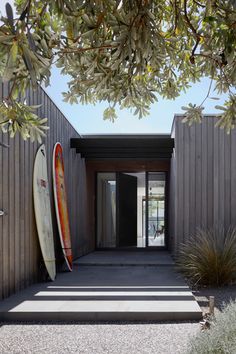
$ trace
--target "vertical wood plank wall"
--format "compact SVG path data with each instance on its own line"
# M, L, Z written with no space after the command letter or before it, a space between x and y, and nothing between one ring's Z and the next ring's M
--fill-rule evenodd
M231 225L236 227L236 130L232 131L230 135L226 135L225 131L215 126L216 118L212 116L206 116L201 124L193 124L191 127L181 122L182 116L175 116L172 135L175 139L175 148L171 162L170 183L170 215L169 219L170 227L170 243L173 254L178 250L178 246L181 242L185 242L197 227L208 228L224 225L226 228Z
M39 143L24 142L18 135L13 140L0 131L0 142L11 145L9 149L0 146L0 210L4 210L8 214L0 218L0 299L4 298L17 291L41 279L45 271L40 251L36 229L34 212L32 184L34 159ZM63 262L63 257L60 248L55 216L55 211L52 190L52 156L54 144L58 141L62 144L63 148L66 180L73 251L74 258L91 250L87 238L87 213L86 176L85 163L75 151L75 149L70 149L70 138L80 136L40 86L36 91L30 91L27 95L27 100L30 105L43 104L39 109L40 116L48 118L48 124L50 128L44 142L46 146L48 165L48 176L50 184L50 189L54 235L57 261L58 268ZM0 84L0 101L7 96L8 84Z

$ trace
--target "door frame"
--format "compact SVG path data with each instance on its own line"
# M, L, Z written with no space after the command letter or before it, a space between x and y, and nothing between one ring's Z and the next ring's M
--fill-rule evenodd
M95 171L95 189L94 208L95 216L94 214L95 226L95 250L118 250L121 248L117 247L111 248L101 248L97 247L97 236L98 238L97 229L97 177L99 173L112 173L116 174L117 172L124 173L145 173L145 198L148 202L148 173L163 173L165 176L165 212L164 216L165 224L165 246L149 246L148 243L148 203L146 203L145 220L145 231L146 235L145 240L145 247L136 247L135 250L143 251L144 250L167 250L169 245L169 229L168 220L169 202L168 204L169 198L169 171L155 171L151 170L147 171L119 171L115 170L115 171L110 170L108 171Z
M168 204L169 192L168 194L169 188L169 173L166 171L146 171L145 174L145 198L146 202L145 215L145 222L146 220L145 231L146 236L145 239L145 249L156 250L167 250L168 248L168 242L169 238L168 229ZM165 237L164 235L165 245L163 246L149 246L148 243L148 226L149 206L148 185L149 180L148 179L148 174L150 173L163 173L165 177L165 191L164 189L165 199L164 198L165 206L164 216L165 226Z

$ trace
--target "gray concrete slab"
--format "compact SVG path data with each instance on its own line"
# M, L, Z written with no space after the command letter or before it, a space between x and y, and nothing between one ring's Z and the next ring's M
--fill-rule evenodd
M196 320L201 318L202 314L200 309L191 292L181 276L175 270L174 266L147 266L143 265L135 266L89 266L77 264L72 273L60 273L54 282L37 284L5 300L0 303L0 321L87 321L148 321L153 320L157 321L166 320L172 321L183 320Z
M152 251L148 250L148 251L139 249L141 250L134 250L130 251L126 250L107 250L103 251L98 250L87 255L79 258L74 262L77 265L88 265L86 266L102 265L111 266L120 265L120 266L124 265L141 266L139 265L154 266L158 265L160 266L164 265L165 266L174 265L174 262L169 252L165 251Z

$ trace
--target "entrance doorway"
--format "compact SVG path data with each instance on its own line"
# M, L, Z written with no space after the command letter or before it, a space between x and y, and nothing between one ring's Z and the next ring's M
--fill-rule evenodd
M97 231L96 244L97 248L112 248L135 247L139 248L152 247L166 247L166 172L145 172L133 173L127 172L105 173L97 173L97 196L96 200L97 214Z

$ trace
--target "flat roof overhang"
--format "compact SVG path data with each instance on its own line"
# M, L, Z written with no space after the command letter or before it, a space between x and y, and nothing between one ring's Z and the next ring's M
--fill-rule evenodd
M75 148L77 153L80 153L82 158L89 159L103 159L170 159L174 148L174 139L168 134L164 135L160 135L96 135L84 136L80 138L71 138L71 148Z

